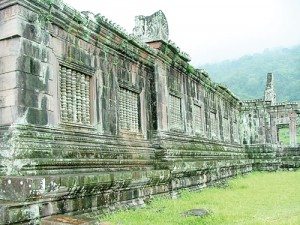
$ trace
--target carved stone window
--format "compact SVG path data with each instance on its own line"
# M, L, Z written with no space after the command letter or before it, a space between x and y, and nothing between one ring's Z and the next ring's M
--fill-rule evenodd
M124 130L132 132L139 132L139 94L121 87L118 92L119 104L119 125L121 130Z
M60 92L61 114L61 118L62 122L67 123L79 124L86 125L90 125L90 76L64 66L60 66Z
M202 118L201 107L197 105L194 104L194 130L196 134L201 134L203 131L203 127Z
M169 128L172 130L182 130L183 128L182 114L181 103L181 98L177 97L173 95L169 95Z

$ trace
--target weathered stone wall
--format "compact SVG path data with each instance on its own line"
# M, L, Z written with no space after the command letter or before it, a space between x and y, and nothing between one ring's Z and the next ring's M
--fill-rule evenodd
M281 147L272 145L270 144L254 144L250 145L246 145L245 147L248 154L248 157L253 160L253 170L266 171L273 171L278 170L281 166Z
M241 127L240 125L241 131L241 140L243 144L251 145L252 144L272 144L271 124L271 120L268 108L270 106L270 102L266 102L262 100L258 99L258 100L247 101L243 103L241 114Z
M297 143L297 129L300 125L297 119L299 116L299 109L298 104L286 102L284 103L276 103L276 95L273 83L273 76L270 72L267 76L267 80L264 100L260 99L247 101L242 102L241 113L241 124L240 128L241 132L241 140L245 147L250 159L253 159L253 169L258 170L276 170L280 168L297 168L298 166L297 160L298 160L297 154L298 150L297 147L300 143ZM289 148L280 142L279 131L282 127L289 129Z
M299 124L297 124L297 119L299 115L298 103L278 103L271 105L271 101L256 100L251 101L247 101L243 102L242 106L241 115L241 125L240 127L242 136L242 140L243 144L270 144L281 145L278 134L280 127L285 126L289 128L290 138L290 145L295 147L297 144L297 127L299 127Z
M2 82L5 86L1 90L2 96L2 103L1 124L22 123L26 122L34 124L44 125L51 124L54 116L52 107L54 102L50 101L57 98L57 94L53 80L53 71L49 69L53 64L49 42L50 35L42 29L38 21L38 15L18 5L13 5L9 6L9 1L3 1L2 6L8 5L8 7L1 9L1 45L3 45L1 56Z
M299 120L300 116L298 104L289 102L276 103L276 94L274 85L273 80L273 74L268 72L264 96L264 99L259 99L247 101L242 102L241 115L241 126L242 140L243 144L251 145L252 144L266 144L281 145L284 143L280 143L279 133L279 129L286 126L289 130L290 142L289 144L294 147L297 146L297 127L300 127Z
M89 12L82 13L70 8L58 0L6 0L0 2L0 44L1 48L0 57L0 176L0 224L11 224L29 221L38 223L39 218L61 213L78 214L121 204L135 205L155 194L170 193L175 194L181 188L201 188L237 174L252 171L253 166L258 169L279 168L282 154L272 146L261 146L265 144L274 144L274 129L272 117L279 106L269 107L268 100L256 103L243 103L226 88L213 82L205 71L194 69L189 63L189 57L168 40L156 40L152 37L151 41L146 44L121 29L100 15L92 16ZM292 119L297 115L296 104L286 111ZM158 16L166 23L163 13L159 12L150 18L147 23ZM168 33L165 24L154 29L164 29L164 39ZM286 156L295 160L297 166L297 157L287 151ZM249 145L246 149L242 143Z

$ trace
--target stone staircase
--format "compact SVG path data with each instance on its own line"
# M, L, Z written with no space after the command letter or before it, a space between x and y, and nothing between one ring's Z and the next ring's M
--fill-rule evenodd
M296 147L286 147L283 149L282 156L282 163L281 168L292 169L299 168L300 166L300 146Z

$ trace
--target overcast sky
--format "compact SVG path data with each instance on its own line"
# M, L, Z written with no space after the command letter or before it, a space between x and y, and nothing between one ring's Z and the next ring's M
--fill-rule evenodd
M158 10L162 10L165 14L168 21L170 34L169 38L177 44L180 48L191 56L193 65L200 68L202 64L214 62L230 59L234 59L246 54L250 54L262 51L267 48L282 47L288 47L300 44L300 0L65 0L63 1L79 11L90 11L96 14L99 13L116 23L120 25L130 33L134 26L134 17L137 15L143 15L148 16Z

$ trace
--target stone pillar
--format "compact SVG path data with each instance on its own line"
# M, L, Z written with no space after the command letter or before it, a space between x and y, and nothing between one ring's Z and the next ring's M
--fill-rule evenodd
M270 113L270 126L271 140L271 144L277 144L278 142L278 133L276 123L276 117L277 119L276 115L273 114L275 113Z
M55 68L59 69L56 65L53 57L51 42L51 36L47 29L47 22L43 23L38 14L20 5L13 5L1 10L0 20L3 21L0 26L1 33L0 36L0 46L1 50L0 57L0 72L1 78L0 82L5 83L5 85L0 85L0 115L0 124L9 124L11 123L43 125L57 125L57 115L56 109L58 96L57 95L57 81L53 75Z
M290 145L294 147L297 145L297 127L296 129L297 114L295 112L291 112L289 117L290 119L289 127L290 137Z
M167 76L166 65L162 62L158 60L155 63L155 82L157 102L157 130L158 132L163 131L167 131L168 129L168 95L167 80Z
M9 125L18 121L20 121L25 111L24 107L18 105L21 87L20 86L24 84L24 80L21 80L21 72L18 65L19 57L21 55L21 51L22 47L21 43L23 30L21 26L21 20L18 15L20 8L18 5L6 6L5 1L0 1L1 10L0 19L1 23L0 24L0 72L0 125Z
M140 79L143 84L143 88L140 94L140 116L141 132L145 140L147 137L147 122L148 124L147 117L147 111L149 110L147 106L147 103L146 98L147 98L146 93L145 86L146 88L146 83L143 77L140 78Z
M181 104L182 110L182 118L183 118L182 122L183 130L186 134L191 135L193 134L193 122L194 124L193 117L193 109L194 101L191 95L191 90L192 84L187 77L184 76L182 80L181 89L183 94L182 101L182 106Z

